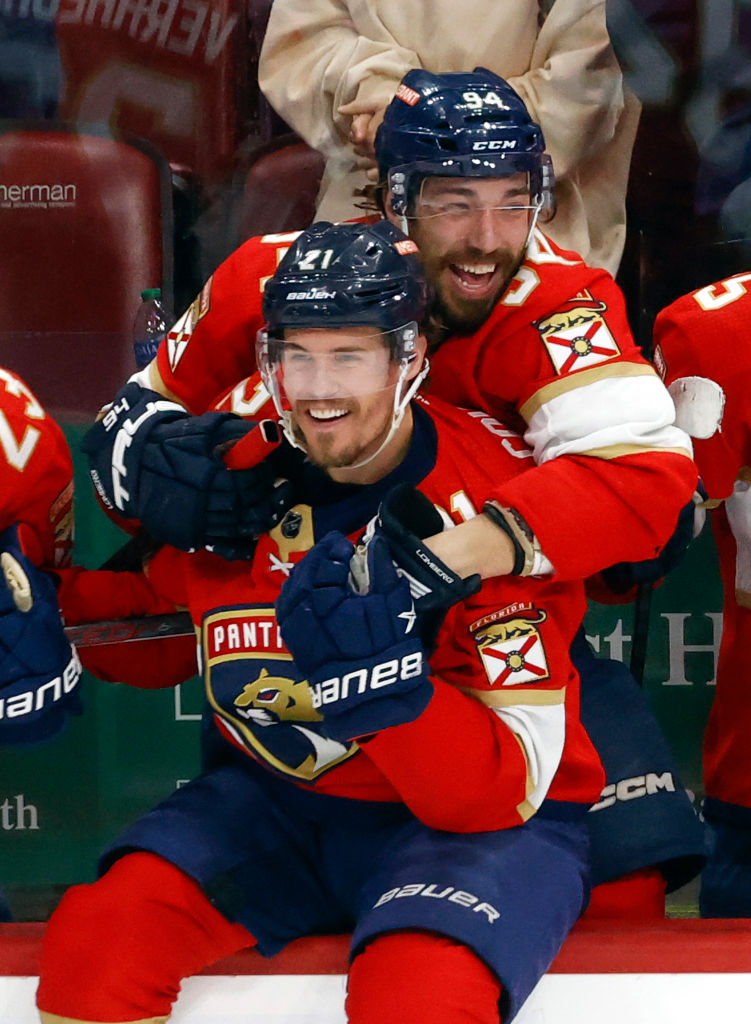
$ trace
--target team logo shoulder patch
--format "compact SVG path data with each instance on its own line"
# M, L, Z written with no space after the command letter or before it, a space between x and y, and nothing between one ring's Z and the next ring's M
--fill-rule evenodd
M543 641L538 627L547 619L547 612L527 603L515 603L481 618L470 625L469 629L491 686L507 686L542 682L550 678L550 673Z
M198 296L168 332L167 337L167 345L170 368L174 371L185 352L195 326L210 311L210 302L212 278L210 276Z
M576 296L570 301L568 309L558 310L549 316L535 321L533 325L539 332L556 374L561 375L588 368L620 355L621 351L607 324L603 314L608 307L605 303L595 299L586 291Z

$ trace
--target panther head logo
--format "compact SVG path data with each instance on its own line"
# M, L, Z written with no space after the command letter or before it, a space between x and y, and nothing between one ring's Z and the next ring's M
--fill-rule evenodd
M267 669L263 668L256 679L246 684L234 703L238 715L254 724L262 726L275 725L285 722L321 722L323 717L313 707L311 694L307 681L298 681L285 677L270 675Z

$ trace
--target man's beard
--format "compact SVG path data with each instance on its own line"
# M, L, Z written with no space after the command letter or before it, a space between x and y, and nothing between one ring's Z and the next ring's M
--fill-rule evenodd
M444 297L439 286L434 286L434 295L430 319L433 325L433 330L429 335L431 347L435 347L434 333L436 328L444 332L444 341L446 335L466 335L474 333L484 324L501 298L505 293L524 259L524 251L515 254L506 249L490 254L481 254L470 251L459 254L449 254L441 260L439 270L447 269L453 264L457 265L483 260L489 263L495 263L503 269L501 282L493 294L477 300L461 298L452 293L448 302Z
M326 444L319 442L311 444L298 424L293 423L293 434L296 441L311 461L320 468L324 470L331 468L341 468L347 465L355 459L357 453L349 450L335 454L328 452Z
M366 458L371 449L375 449L383 439L390 425L390 420L384 424L382 431L377 436L364 444L360 440L355 440L343 448L337 448L337 439L322 437L310 442L299 425L293 421L292 426L293 435L300 446L314 464L324 471L331 469L345 469L352 466Z

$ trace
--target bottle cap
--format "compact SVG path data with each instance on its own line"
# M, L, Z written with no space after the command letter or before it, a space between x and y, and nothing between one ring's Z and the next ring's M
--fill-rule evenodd
M152 298L161 298L161 288L148 288L141 291L141 296L142 300L146 300Z

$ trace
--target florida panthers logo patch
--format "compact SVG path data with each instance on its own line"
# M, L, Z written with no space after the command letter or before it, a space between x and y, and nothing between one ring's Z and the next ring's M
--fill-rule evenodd
M254 608L240 607L212 612L205 617L203 624L203 647L206 694L219 732L232 744L284 775L310 782L357 752L357 743L342 744L326 736L322 730L322 717L315 708L307 681L301 678L281 639L273 607Z
M541 682L550 678L550 674L544 646L538 627L547 617L547 612L528 604L514 604L482 618L471 625L470 630L489 681L492 686L508 686Z
M588 368L620 355L620 349L602 314L607 308L605 303L582 296L582 302L565 311L559 311L535 322L556 373L562 375Z

